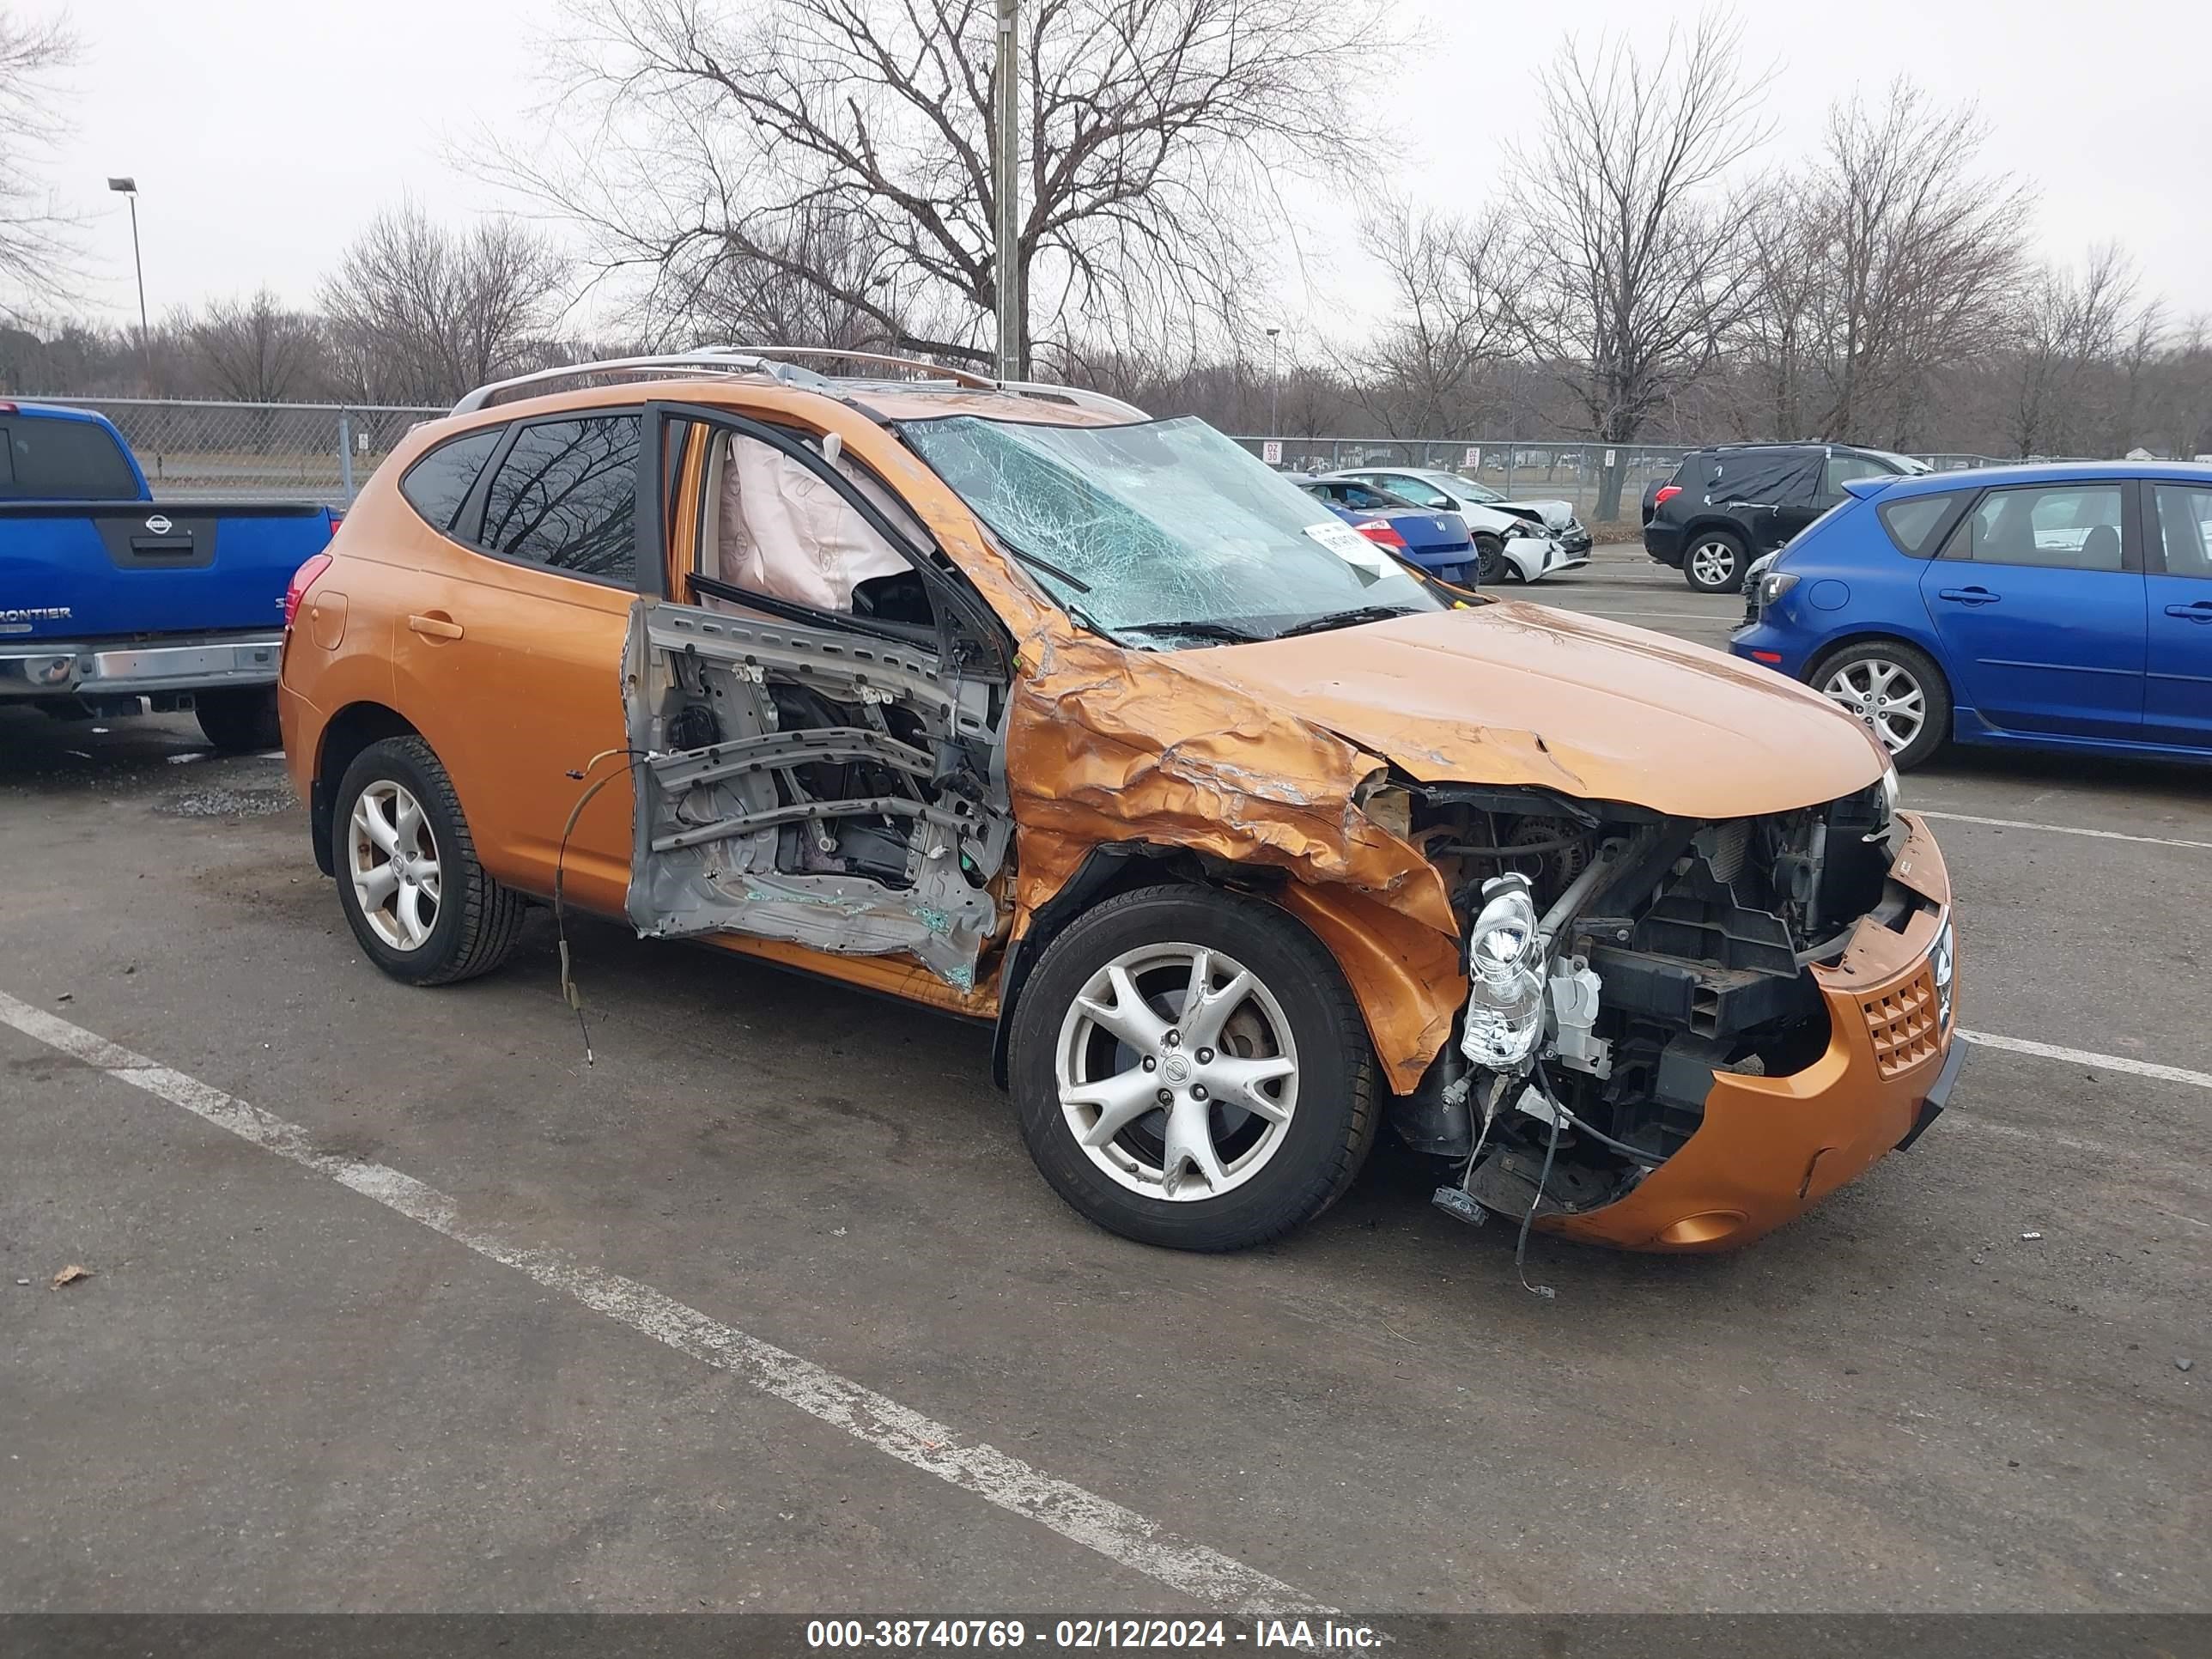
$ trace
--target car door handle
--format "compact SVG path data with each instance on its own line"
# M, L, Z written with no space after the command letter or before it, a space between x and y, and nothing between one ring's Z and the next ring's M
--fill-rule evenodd
M412 614L407 618L410 630L428 638L441 640L459 640L464 636L464 628L441 611L425 614Z
M2212 600L2200 600L2186 605L2171 605L2165 607L2165 611L2167 616L2202 623L2212 623Z
M1938 597L1943 599L1972 606L1995 603L2000 601L2000 595L1978 586L1970 587L1939 590Z

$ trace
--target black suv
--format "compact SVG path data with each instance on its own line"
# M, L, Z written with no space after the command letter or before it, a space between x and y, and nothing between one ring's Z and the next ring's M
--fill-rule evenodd
M1926 464L1899 454L1840 444L1732 444L1696 450L1684 459L1669 481L1648 486L1644 506L1644 542L1653 560L1680 569L1690 586L1701 592L1724 593L1737 591L1753 559L1784 544L1844 499L1844 483L1859 477L1920 473L1929 470Z

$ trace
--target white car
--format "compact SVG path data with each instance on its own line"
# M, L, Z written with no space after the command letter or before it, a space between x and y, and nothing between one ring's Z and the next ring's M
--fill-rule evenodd
M1549 573L1588 563L1593 538L1577 518L1571 503L1563 500L1527 501L1510 498L1479 482L1442 469L1370 467L1342 470L1323 476L1358 481L1380 488L1419 507L1460 512L1473 531L1482 561L1480 580L1487 583L1506 579L1534 582Z

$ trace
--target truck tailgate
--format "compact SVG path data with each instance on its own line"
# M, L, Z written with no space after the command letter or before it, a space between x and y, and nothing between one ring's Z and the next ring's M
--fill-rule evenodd
M185 501L173 502L0 502L0 641L47 638L77 640L275 628L280 622L283 595L293 571L327 544L332 531L331 509L319 505Z

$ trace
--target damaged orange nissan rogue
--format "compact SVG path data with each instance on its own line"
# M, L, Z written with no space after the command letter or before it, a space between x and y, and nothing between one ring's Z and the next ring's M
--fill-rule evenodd
M1040 1171L1085 1217L1134 1239L1197 1250L1249 1246L1310 1219L1346 1189L1383 1121L1437 1164L1444 1206L1636 1249L1711 1250L1744 1243L1798 1214L1927 1127L1955 1073L1954 951L1946 866L1866 730L1810 691L1719 654L1599 620L1437 587L1196 419L1158 419L1099 395L849 354L721 349L550 372L483 389L402 441L288 598L280 708L290 769L311 806L315 854L363 951L390 975L428 986L488 972L513 950L527 905L548 900L996 1024L995 1060Z

